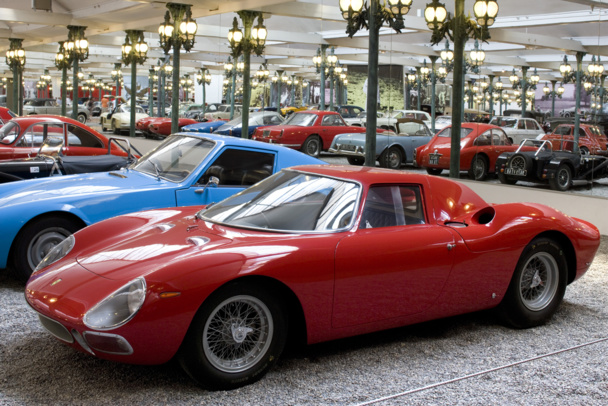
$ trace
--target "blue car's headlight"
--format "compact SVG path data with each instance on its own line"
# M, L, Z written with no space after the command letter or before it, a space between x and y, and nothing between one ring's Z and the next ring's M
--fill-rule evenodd
M34 271L35 272L40 270L65 257L71 250L75 244L75 236L71 235L51 249L48 253L40 262L36 267Z
M144 278L140 277L128 283L105 298L86 313L83 319L84 324L91 329L106 330L116 328L126 323L134 317L143 304L146 296L146 283Z

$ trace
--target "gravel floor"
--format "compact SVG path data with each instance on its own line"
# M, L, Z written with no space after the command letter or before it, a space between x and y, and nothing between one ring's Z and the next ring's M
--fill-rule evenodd
M56 404L237 405L355 405L359 404L396 405L522 405L604 405L608 403L608 335L607 327L608 237L603 237L600 250L589 272L568 288L563 304L549 325L527 330L514 330L499 325L491 312L481 312L303 348L284 355L274 370L258 383L231 392L207 392L194 385L175 364L150 367L126 365L99 360L66 347L43 331L34 312L25 304L22 285L0 273L0 346L0 405Z
M181 404L188 405L405 405L603 405L608 404L608 295L608 237L603 237L600 250L589 272L581 279L568 287L564 302L551 322L542 327L526 330L512 330L497 323L491 312L483 312L302 348L284 355L276 367L258 383L231 392L208 392L196 387L175 364L151 367L126 365L99 360L66 347L43 331L34 312L26 305L22 285L0 272L0 388L0 405L70 404L120 405L124 404L151 405Z

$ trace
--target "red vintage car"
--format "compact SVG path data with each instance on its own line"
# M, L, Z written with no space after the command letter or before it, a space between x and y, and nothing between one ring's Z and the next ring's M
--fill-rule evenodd
M586 124L580 124L579 129L579 147L581 154L608 155L608 138L602 132L598 126ZM574 124L561 124L556 127L552 133L544 135L541 139L551 141L554 150L573 150L572 142L566 142L574 140ZM562 144L564 140L566 143Z
M161 120L155 120L150 123L148 127L150 135L153 137L168 137L171 133L171 129L172 123L171 118L164 118ZM184 126L192 124L198 123L198 121L193 119L185 118L178 118L178 130L181 130Z
M86 125L67 117L52 115L32 115L14 118L0 128L0 159L7 159L26 158L32 156L36 156L44 140L49 135L60 136L64 138L64 146L61 154L70 156L103 155L108 154L108 147L112 155L129 156L126 152L113 143L109 148L108 138Z
M508 137L502 128L494 125L479 123L462 123L461 128L460 157L460 171L467 171L470 177L475 180L484 180L488 174L494 172L496 160L502 152L512 152L517 149L517 145L512 145ZM451 143L451 133L452 127L448 126L433 137L429 143L415 149L415 165L426 169L429 174L439 175L444 169L450 169Z
M151 135L149 131L149 125L156 121L160 121L166 119L163 117L155 117L149 116L151 117L145 117L140 119L136 121L136 130L141 132L145 137L149 137Z
M13 118L17 117L18 116L9 109L10 108L0 106L0 126L4 125L5 124Z
M209 389L232 389L260 379L277 360L287 340L305 339L311 344L495 307L503 320L517 328L535 327L549 320L560 305L567 285L586 273L599 246L600 234L593 225L540 204L488 204L463 184L444 178L369 167L316 165L286 169L211 207L181 207L146 211L120 216L86 227L56 246L38 266L26 286L26 300L39 315L42 325L58 339L79 350L104 359L139 364L159 364L177 358L190 377Z
M305 153L312 156L318 156L322 150L324 151L328 150L335 136L344 133L357 133L366 131L365 127L355 126L348 126L338 112L331 111L308 110L294 113L281 125L272 126L256 129L252 137L252 139L264 142L273 143L300 150Z

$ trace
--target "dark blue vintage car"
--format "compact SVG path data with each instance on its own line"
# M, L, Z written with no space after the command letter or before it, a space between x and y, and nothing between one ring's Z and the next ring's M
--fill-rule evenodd
M0 184L0 231L0 269L11 268L19 279L26 279L51 249L69 235L86 226L111 217L136 211L179 206L204 205L220 201L236 193L286 167L305 164L323 164L319 160L290 149L270 144L238 138L207 134L179 133L171 136L129 167L114 171L36 179Z

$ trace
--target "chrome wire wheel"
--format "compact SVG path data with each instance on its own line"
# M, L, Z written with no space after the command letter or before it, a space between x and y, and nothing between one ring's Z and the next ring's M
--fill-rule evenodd
M219 304L211 313L205 324L202 337L203 350L210 363L220 371L228 373L236 373L248 370L262 359L266 354L271 344L274 331L274 324L271 312L261 300L252 296L244 295L229 297Z
M538 252L530 257L524 266L519 285L520 287L519 291L522 303L525 307L531 311L540 311L547 307L552 301L557 292L559 281L559 267L554 257L550 254L546 252Z

